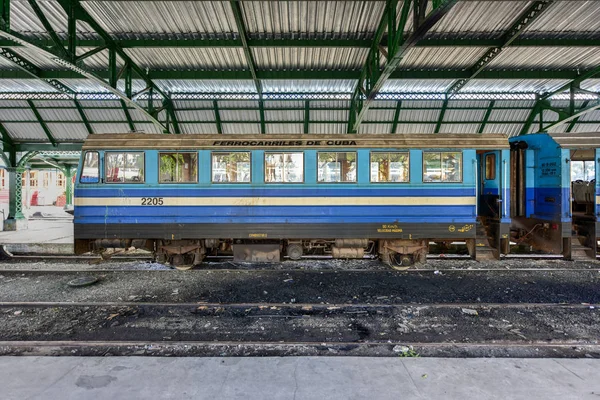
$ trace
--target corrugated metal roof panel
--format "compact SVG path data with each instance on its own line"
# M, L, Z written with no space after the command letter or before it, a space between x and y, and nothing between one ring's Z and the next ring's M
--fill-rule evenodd
M589 80L584 80L581 84L581 88L587 90L593 91L596 92L600 92L600 79L587 79Z
M55 92L56 90L49 84L44 81L37 79L1 79L1 92Z
M139 110L132 108L128 108L129 113L133 121L149 121L149 118L147 114Z
M573 132L577 133L578 132L600 132L600 124L576 124L572 131Z
M511 26L514 22L524 11L530 2L528 1L503 1L495 0L493 1L459 1L431 30L432 34L439 32L459 32L466 37L477 37L483 32L495 37L501 37Z
M549 110L544 110L543 113L543 121L544 123L557 121L559 117L557 113L553 111ZM540 121L539 120L539 114L537 114L534 120L534 122Z
M326 108L348 108L349 110L350 105L350 101L344 100L312 100L310 104L311 108L311 109Z
M172 101L174 102L175 109L192 108L207 108L205 107L213 108L213 102L211 101L188 100L187 100L176 100Z
M525 107L532 108L535 104L535 100L497 100L495 103L495 107Z
M405 80L393 79L389 79L384 84L380 92L387 93L407 92L412 93L416 92L419 93L430 93L445 92L456 81L451 79L437 79L425 80L409 79Z
M399 66L402 68L415 69L427 69L446 68L450 69L455 68L470 68L487 50L487 48L473 47L417 47L408 51L402 60Z
M462 92L536 92L540 93L545 92L549 92L557 89L569 82L568 80L552 79L531 80L515 79L490 80L474 79L468 82L463 89Z
M347 124L341 124L325 123L327 124L319 123L311 123L309 127L309 133L316 134L347 134Z
M141 48L125 49L126 53L142 68L159 69L189 69L212 70L240 70L247 69L248 65L242 48L175 48Z
M84 112L89 121L123 121L126 123L127 120L123 110L121 109L84 109Z
M69 100L33 100L34 105L38 108L44 107L48 107L53 108L62 107L75 108L75 105L73 101Z
M359 128L359 133L364 134L388 134L390 133L392 128L392 124L374 124L362 123Z
M490 62L489 67L491 69L538 68L542 66L547 69L595 68L600 62L600 50L596 47L512 47L508 47L498 56Z
M102 86L94 82L87 79L65 79L60 81L69 87L76 92L81 93L83 92L92 93L108 92L108 90Z
M0 69L3 70L15 70L17 69L14 63L2 57L0 57Z
M518 136L524 124L494 124L488 123L485 127L483 133L504 133L510 137L514 136Z
M487 108L490 104L490 101L486 100L449 100L448 105L449 108L458 107L483 108Z
M397 105L398 101L396 100L375 100L371 109L380 107L393 108L395 109Z
M265 121L304 121L304 111L298 110L299 111L291 110L284 111L265 111Z
M95 134L112 133L128 133L130 130L129 125L126 123L123 124L119 123L98 123L96 124L91 124L93 130Z
M365 119L365 122L370 121L385 121L389 122L393 120L395 114L395 110L385 110L369 109L367 112Z
M551 32L562 37L565 35L572 35L582 33L586 33L590 36L595 36L600 29L600 9L596 0L590 1L578 1L556 2L545 12L529 26L525 30L526 33L537 33L541 31L546 35Z
M79 102L82 108L92 108L96 107L109 108L116 108L121 109L121 105L120 101L114 100L79 100Z
M402 108L399 114L399 121L415 121L432 122L436 123L439 117L440 110L436 109L430 110L424 110L406 109Z
M581 121L600 121L600 110L593 110L595 111L591 111L583 115L578 119Z
M397 126L396 133L404 134L407 133L422 133L433 134L435 130L435 124L405 124L399 123Z
M343 1L296 1L292 2L266 1L245 1L241 4L248 31L254 36L262 37L277 36L288 34L297 37L313 37L317 34L326 33L327 37L336 38L371 38L377 27L386 3L382 1L351 2Z
M0 107L13 107L18 108L16 107L25 108L29 108L27 101L23 100L0 100Z
M327 80L317 80L313 79L311 80L262 80L263 92L268 93L349 93L353 91L357 81L348 79L338 80L333 79Z
M489 117L489 122L496 121L525 121L528 117L530 113L530 110L510 109L503 109L499 110L492 110Z
M81 117L76 109L37 109L40 115L44 121L81 121Z
M303 124L295 124L271 123L266 125L265 130L267 134L299 134L303 133Z
M288 108L292 108L292 107L304 109L305 105L305 102L301 100L296 101L290 100L270 100L264 102L264 107L265 109L285 107ZM311 102L310 106L312 109L312 104Z
M108 49L107 49L100 52L87 57L84 61L85 66L89 69L96 69L103 70L107 69L109 57L109 53ZM93 49L89 47L77 47L77 55L79 56ZM121 68L124 64L121 58L117 56L116 60L117 68Z
M218 132L216 124L194 124L180 123L180 128L184 134L214 134Z
M247 110L220 110L221 121L225 122L228 121L260 121L260 115L259 111Z
M403 100L402 105L402 109L421 108L441 108L443 105L443 101L439 100Z
M84 124L70 123L66 124L56 123L47 123L48 128L52 132L52 136L59 141L83 141L88 136L88 132Z
M219 100L218 103L219 108L253 108L258 110L259 106L259 102L258 101L250 100Z
M483 120L486 110L455 110L447 109L445 112L443 121L468 121L479 122Z
M222 125L223 133L226 134L257 134L261 133L261 129L260 124L253 123L235 124L231 124L225 123Z
M310 115L310 121L347 121L348 117L349 111L341 110L320 110L311 110Z
M174 93L193 93L197 92L208 93L256 93L256 88L252 80L175 80L156 80L154 81L159 88Z
M258 68L262 69L285 70L289 69L298 70L357 70L362 68L369 49L359 48L288 48L279 47L275 48L251 48Z
M26 140L49 141L43 129L39 123L5 123L3 124L9 135L12 139L21 140Z
M192 34L196 36L221 36L225 33L228 37L237 30L231 7L227 1L86 1L81 4L98 23L110 33L120 38L135 38L149 33L160 34Z
M478 133L480 126L479 124L442 124L440 128L440 133Z
M180 123L187 121L208 121L215 122L215 115L214 111L206 110L187 110L185 111L176 111L176 115Z
M0 109L0 121L4 122L7 121L35 121L36 117L31 109L9 109Z

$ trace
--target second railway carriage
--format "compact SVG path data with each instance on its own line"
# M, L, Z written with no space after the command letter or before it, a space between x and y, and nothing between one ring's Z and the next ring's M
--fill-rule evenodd
M238 260L257 261L277 261L284 255L292 259L314 254L330 255L335 258L361 258L367 254L377 255L391 265L406 265L425 260L429 241L466 241L471 255L479 257L497 256L507 244L509 220L509 145L505 136L493 134L479 135L458 134L436 135L365 135L339 136L309 135L180 135L107 134L90 136L84 144L75 193L75 248L78 253L110 247L142 246L154 251L159 259L176 264L199 263L205 255L228 252Z
M563 254L569 260L596 259L597 240L600 231L598 195L600 194L597 177L600 160L600 139L597 133L537 133L511 138L512 182L511 205L513 240L526 243L543 252Z

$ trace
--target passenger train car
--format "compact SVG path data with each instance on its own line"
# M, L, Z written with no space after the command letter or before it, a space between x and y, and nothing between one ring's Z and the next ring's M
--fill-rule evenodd
M425 260L429 242L465 241L471 255L477 258L497 257L501 249L508 248L510 217L510 152L507 137L495 134L477 135L460 134L438 135L176 135L104 134L89 136L84 145L76 183L74 219L75 249L78 254L114 247L145 247L155 252L158 259L175 265L200 263L206 255L232 254L237 261L278 261L283 255L296 260L305 255L329 255L334 258L361 258L367 254L376 255L390 265L407 265Z
M513 240L526 243L543 252L563 254L568 260L596 259L597 245L600 231L598 195L600 195L597 176L600 159L600 135L596 133L566 133L554 134L538 133L511 138L511 204Z

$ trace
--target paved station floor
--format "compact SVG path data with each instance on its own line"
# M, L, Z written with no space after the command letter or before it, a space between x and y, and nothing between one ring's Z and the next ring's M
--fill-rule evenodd
M262 399L476 399L597 399L600 395L600 359L480 359L328 357L200 358L108 357L1 357L0 362L0 396L4 399Z
M7 250L12 252L27 253L46 253L69 254L73 253L73 220L71 215L67 213L60 207L45 206L43 207L32 207L28 212L29 217L27 229L15 231L0 231L0 245L6 245Z

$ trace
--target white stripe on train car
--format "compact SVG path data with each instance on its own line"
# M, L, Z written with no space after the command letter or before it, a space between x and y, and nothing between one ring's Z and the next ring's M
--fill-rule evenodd
M378 206L475 206L476 202L475 196L465 196L461 197L245 197L241 198L233 197L119 197L99 198L93 197L75 198L75 206L210 206L367 206L371 205Z

